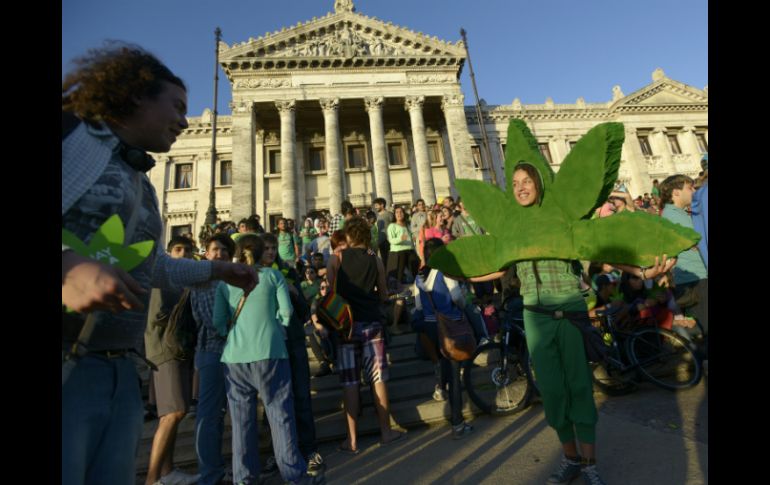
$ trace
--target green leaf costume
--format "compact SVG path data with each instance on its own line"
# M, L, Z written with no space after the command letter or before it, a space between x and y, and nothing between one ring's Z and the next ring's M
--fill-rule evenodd
M696 244L700 238L697 232L648 213L625 211L608 218L590 219L594 212L609 196L617 178L624 135L624 125L614 122L599 124L583 136L567 156L556 175L539 151L536 140L522 120L514 119L509 125L506 149L505 191L482 181L457 179L456 186L467 210L488 233L459 239L436 251L430 259L430 266L449 275L471 277L484 275L504 269L517 261L545 259L584 260L639 266L653 266L655 257L664 254L674 256ZM512 184L515 168L522 163L528 163L538 170L542 184L540 202L528 207L521 206L514 198Z
M93 235L88 246L74 234L66 229L62 229L62 243L68 246L76 253L104 263L119 267L125 271L129 271L139 265L151 253L155 241L149 240L143 241L124 247L124 229L123 224L119 216L115 214L106 220Z

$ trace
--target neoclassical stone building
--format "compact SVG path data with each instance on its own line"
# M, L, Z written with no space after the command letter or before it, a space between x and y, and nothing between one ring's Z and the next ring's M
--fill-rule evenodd
M219 58L232 86L232 115L217 118L216 207L222 220L236 220L256 213L267 223L282 215L296 219L314 210L331 208L335 213L346 198L358 207L369 206L375 197L383 197L390 203L410 203L421 197L429 203L454 193L454 178L492 179L481 159L481 130L474 106L466 106L459 81L466 55L462 42L446 42L356 12L350 0L336 0L334 13L231 46L220 43ZM522 105L517 98L511 105L481 106L498 183L503 182L503 155L508 122L511 118L525 119L540 143L541 150L557 170L573 143L593 126L604 121L621 121L627 126L620 175L634 196L650 190L651 180L675 173L698 174L700 154L708 149L708 92L672 80L656 69L652 83L626 97L616 85L611 102L594 104L578 99L575 105L555 105L550 98L542 105ZM156 156L158 163L149 175L159 195L168 233L197 232L208 208L211 177L212 112L205 110L202 116L188 118L190 124L169 153Z

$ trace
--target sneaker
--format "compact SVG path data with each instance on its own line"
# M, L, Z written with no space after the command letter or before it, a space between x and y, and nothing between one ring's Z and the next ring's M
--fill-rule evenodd
M274 456L269 456L266 460L265 466L261 469L260 474L260 478L273 475L278 472L278 468L277 463Z
M474 427L464 422L456 426L453 426L452 431L452 439L456 440L461 439L467 435L474 432Z
M490 343L490 339L486 337L482 337L479 341L477 346L480 347L488 343Z
M320 366L319 370L312 376L315 377L323 377L332 374L332 371L329 364L327 362L323 362Z
M435 384L435 389L433 395L433 399L436 401L446 401L447 399L447 392L437 384L436 386Z
M327 468L322 457L318 452L312 452L307 458L307 475L315 476L323 472Z
M606 485L599 475L595 465L588 465L583 467L581 471L584 482L587 485Z
M178 469L173 469L170 473L160 478L160 482L164 485L192 485L196 483L200 478L200 474L193 475L184 472Z
M552 484L565 484L570 482L581 474L581 464L579 459L576 461L572 461L563 455L558 470L549 476L547 483Z

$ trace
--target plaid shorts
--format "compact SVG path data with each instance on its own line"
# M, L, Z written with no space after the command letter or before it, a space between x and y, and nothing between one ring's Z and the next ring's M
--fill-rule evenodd
M354 322L352 341L341 344L338 348L338 361L337 365L342 386L346 387L360 384L360 377L363 369L366 381L371 384L378 382L386 382L388 378L388 364L385 352L385 339L383 325L379 322Z

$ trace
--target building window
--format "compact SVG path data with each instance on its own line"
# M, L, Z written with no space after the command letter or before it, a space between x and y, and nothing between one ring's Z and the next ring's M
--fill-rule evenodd
M681 149L676 134L671 134L673 135L667 135L667 136L672 154L682 154Z
M480 147L476 145L472 145L474 146L471 146L474 168L479 169L482 167L482 161Z
M437 141L428 142L428 150L429 160L431 165L441 165L442 163L440 152L439 145Z
M699 149L701 153L707 153L708 151L708 144L706 140L705 135L702 133L698 133L697 132L696 137L698 144Z
M401 143L388 143L388 158L390 166L403 166L405 165Z
M312 147L309 149L308 164L307 170L311 172L320 171L325 170L325 149L322 147Z
M347 151L348 161L347 159L348 168L353 169L366 167L366 153L364 145L352 145L347 147Z
M506 144L505 143L501 143L502 158L505 159Z
M553 164L553 163L549 148L548 143L540 143L539 142L538 147L542 156L546 159L549 164Z
M174 186L175 189L182 189L191 188L193 180L192 177L192 173L193 163L187 163L185 164L177 164L176 167L175 185Z
M268 152L268 174L281 174L281 154L280 150L272 150Z
M638 136L638 140L643 154L645 156L651 156L653 155L650 144L649 143L649 137L647 136Z
M227 186L232 185L232 161L226 160L222 160L220 166L220 186Z
M569 145L570 150L571 150L576 146L577 142L571 141L570 140Z
M192 226L188 224L189 225L172 226L171 231L171 236L172 238L180 236L184 236L187 234L192 233Z

